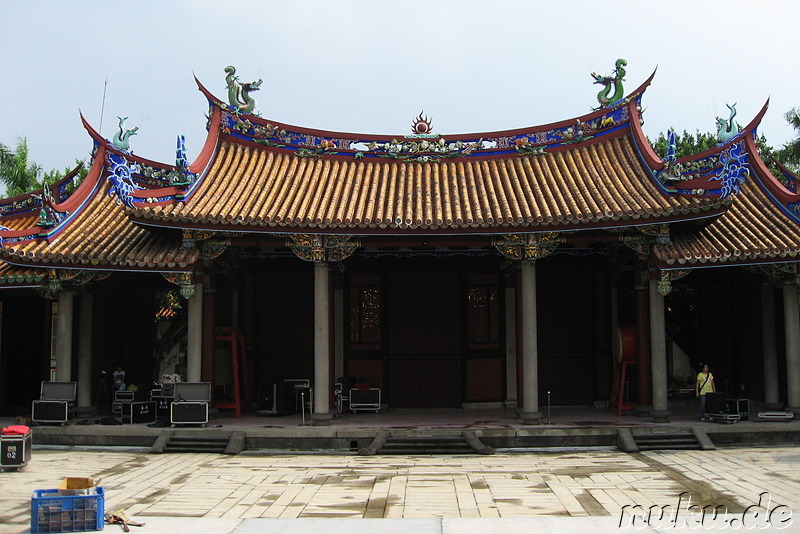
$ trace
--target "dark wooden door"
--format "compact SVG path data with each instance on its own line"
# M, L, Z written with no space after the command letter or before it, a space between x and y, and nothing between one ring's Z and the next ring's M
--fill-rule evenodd
M389 398L390 406L398 408L440 408L459 407L461 398L461 361L456 359L395 359L390 362L390 394Z
M392 407L413 408L458 407L461 401L461 370L462 360L460 348L461 328L458 273L450 271L444 272L395 272L390 276L389 299L389 402Z

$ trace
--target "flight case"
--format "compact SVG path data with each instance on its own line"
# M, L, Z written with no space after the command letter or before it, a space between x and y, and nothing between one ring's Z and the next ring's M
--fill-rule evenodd
M156 421L156 413L155 402L151 401L122 401L121 414L122 422L131 424L150 423Z
M43 381L41 384L40 399L32 402L32 421L39 423L55 423L66 424L70 417L74 404L76 396L76 382L57 382Z
M175 399L170 406L170 423L174 425L179 424L206 424L208 420L208 406L211 396L211 386L209 382L178 382L174 384L173 394Z

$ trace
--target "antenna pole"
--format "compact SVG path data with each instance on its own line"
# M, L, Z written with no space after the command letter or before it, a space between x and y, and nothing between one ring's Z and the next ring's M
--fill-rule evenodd
M103 121L104 109L106 96L107 82L108 84L107 77L106 78L104 82L104 88L101 109L99 128L98 132L102 132L102 127Z

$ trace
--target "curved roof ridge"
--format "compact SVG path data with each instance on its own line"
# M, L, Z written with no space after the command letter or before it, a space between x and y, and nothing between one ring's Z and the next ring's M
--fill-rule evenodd
M251 114L244 114L226 104L212 93L195 77L198 88L206 97L212 109L221 111L222 116L219 125L221 136L243 145L266 147L273 151L293 152L303 157L329 157L337 159L384 159L425 162L464 157L492 159L515 156L521 153L537 154L546 151L566 150L574 144L608 135L619 136L624 135L629 121L628 102L639 99L654 77L655 71L642 84L624 98L612 104L572 118L542 125L486 132L453 134L378 134L372 135L307 128L274 121Z
M35 207L37 211L33 213L33 207L29 207L30 215L24 218L23 222L13 229L0 227L0 240L4 243L11 243L39 238L49 239L56 235L80 213L89 201L99 189L100 179L102 172L102 165L95 160L87 175L75 191L62 202L56 202L54 197L49 193L50 185L46 194L44 188L29 194L38 197ZM80 166L67 176L72 179ZM67 184L67 180L62 180L54 184Z
M98 146L102 146L106 149L108 153L117 155L123 157L132 162L163 170L172 171L178 170L175 164L171 164L148 159L140 156L130 151L126 151L118 148L110 141L106 139L90 125L87 119L81 113L80 117L84 127Z
M769 100L765 104L749 123L733 136L711 148L691 155L682 157L669 162L664 158L659 169L655 171L656 178L660 181L668 192L694 196L717 195L725 197L732 193L731 184L722 179L731 177L733 159L744 158L733 167L740 170L751 152L757 155L757 149L746 147L746 140L756 138L756 130L768 108ZM732 184L733 190L738 186ZM739 177L745 179L746 175Z
M495 137L521 135L528 132L537 132L574 125L577 120L585 123L608 114L609 111L618 109L627 105L629 101L641 95L652 82L656 73L655 69L652 74L641 84L626 96L610 106L598 108L584 114L553 122L541 124L493 131L432 134L436 136L445 136L449 139L457 140L467 138ZM346 132L294 125L272 120L253 114L246 114L248 119L257 124L268 125L302 134L340 138L362 139L367 138L387 141L405 135L400 133L392 134L376 134L353 132ZM210 91L195 77L195 81L199 89L211 104L224 110L230 110L229 106Z
M23 217L25 212L40 209L43 192L43 188L39 188L16 196L3 199L0 199L0 224L7 220ZM84 164L81 163L77 165L61 179L49 185L49 188L56 191L57 197L62 202L71 195L66 190L68 185L75 177Z

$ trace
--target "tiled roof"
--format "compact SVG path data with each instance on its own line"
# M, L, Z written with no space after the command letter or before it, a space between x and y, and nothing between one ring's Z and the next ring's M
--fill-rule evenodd
M795 261L800 253L800 227L783 214L767 197L758 185L748 180L727 211L705 227L681 234L673 234L669 244L655 246L654 251L657 260L668 268L711 266L717 264L751 263L762 260Z
M746 144L749 157L750 175L740 187L740 191L733 195L730 207L720 216L701 228L690 227L681 232L677 230L673 232L669 243L656 245L653 251L662 268L681 268L765 262L781 262L796 261L800 255L800 215L793 207L800 199L800 195L787 190L774 178L758 155L752 136L745 136L743 140Z
M504 233L512 231L535 231L600 227L663 222L698 217L697 213L718 210L725 204L714 198L692 198L664 195L638 157L630 137L618 135L558 152L492 160L447 160L428 163L373 162L303 157L224 141L210 169L188 201L137 208L131 212L135 219L149 224L250 232L328 232L364 234L402 232Z
M94 180L99 187L84 187L83 192L92 191L70 221L50 233L48 237L5 243L0 249L0 257L13 264L36 266L81 269L138 270L189 271L199 256L198 251L183 249L181 234L175 231L153 231L133 224L126 215L116 196L108 195L113 184L98 172L87 176L86 180ZM96 157L103 159L102 149Z
M12 265L0 260L0 286L5 287L39 287L47 278L47 270L40 268Z

